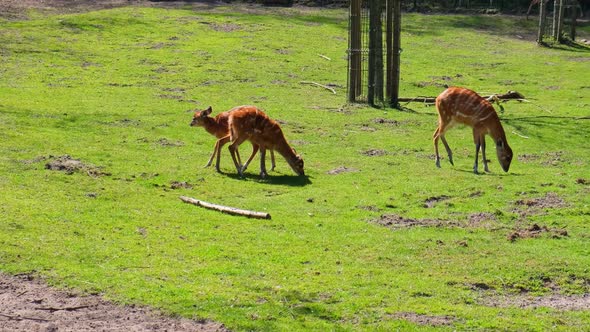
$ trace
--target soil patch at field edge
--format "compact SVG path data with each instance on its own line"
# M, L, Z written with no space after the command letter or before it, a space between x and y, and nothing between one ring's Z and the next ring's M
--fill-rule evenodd
M428 326L446 326L451 325L455 322L455 318L450 316L436 316L420 314L412 312L402 312L391 315L391 317L408 321L419 325Z
M102 167L98 167L93 165L84 163L81 160L75 159L68 155L64 155L57 157L51 156L47 157L52 160L45 164L45 169L50 170L56 171L60 171L64 172L68 174L72 174L76 172L85 173L89 175L94 177L101 176L108 176L112 174L102 171Z
M58 290L48 286L41 280L28 275L11 276L0 274L0 331L118 331L122 332L135 331L176 331L180 332L189 331L209 332L216 331L229 331L223 324L202 320L197 321L184 318L169 317L157 311L148 308L136 306L124 306L111 303L96 295L80 295L70 291Z
M590 310L590 294L578 295L570 295L553 294L545 296L515 295L516 296L486 296L479 301L486 306L497 307L507 307L530 308L534 309L544 307L563 311L586 310Z
M407 218L394 214L384 214L378 219L369 220L370 222L375 223L388 228L393 229L397 229L415 227L440 227L459 226L458 222L435 219L419 219Z

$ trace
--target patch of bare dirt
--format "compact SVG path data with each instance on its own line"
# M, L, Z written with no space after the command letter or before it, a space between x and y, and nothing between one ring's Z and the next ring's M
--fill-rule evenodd
M541 154L521 154L517 156L518 160L525 163L531 163L538 162L545 166L557 166L566 160L563 157L564 151L556 151L554 152L549 152Z
M446 316L440 316L420 314L413 312L399 312L390 316L397 319L402 319L419 325L440 326L452 325L456 321L455 317L444 315Z
M494 290L495 288L495 287L486 283L478 282L471 284L468 285L470 289L480 291Z
M44 156L39 156L32 159L22 160L21 161L22 163L28 165L34 164L39 162L47 160L50 157Z
M378 219L369 220L372 222L391 229L397 229L415 227L437 227L458 226L457 222L441 220L437 219L419 219L407 218L394 214L384 214Z
M427 198L424 202L424 205L422 205L426 208L432 208L439 202L450 199L451 197L446 195L443 195L439 196L435 196Z
M569 236L567 230L563 229L551 229L546 226L539 226L538 224L534 224L525 229L518 229L508 234L507 239L512 242L516 241L517 239L532 238L536 238L540 237L545 234L546 234L553 238L561 238Z
M540 158L541 157L537 154L519 154L517 157L518 161L521 162L534 162L539 160Z
M151 309L135 306L122 306L111 303L95 295L82 295L66 291L57 290L48 286L40 280L25 275L17 276L11 276L0 274L0 331L110 331L114 332L147 331L176 331L180 332L191 331L209 332L216 331L228 331L223 324L203 320L197 321L184 318L170 317Z
M387 119L381 118L377 118L373 120L374 123L379 124L383 124L392 126L396 126L400 125L400 122L396 120Z
M373 212L379 212L381 209L374 205L365 205L361 206L357 206L357 208L368 211Z
M531 215L539 214L543 212L543 210L567 207L568 205L564 200L555 193L549 192L542 197L521 199L514 202L515 208L512 210L521 216L521 217L525 217Z
M241 30L241 26L237 24L231 23L226 23L222 24L207 22L200 22L201 24L205 24L210 28L215 31L220 32L230 32L237 31Z
M348 172L357 172L358 170L358 169L346 167L347 166L340 166L327 172L327 174L331 175L335 175Z
M489 296L483 297L480 301L483 305L494 307L507 307L530 308L548 308L565 311L584 310L590 310L590 294L578 295L569 295L550 294L552 295L540 296L521 295L509 296L510 295L502 296Z
M179 147L184 146L184 142L180 141L173 141L166 138L162 138L156 141L157 144L162 146L169 147Z
M489 229L494 228L498 221L497 216L491 213L480 212L478 213L474 213L469 215L468 218L468 225L472 227L483 227Z
M144 2L140 0L100 0L96 1L84 0L0 0L0 17L18 20L27 19L28 15L27 10L34 9L44 12L61 13L70 13L83 12L93 10L113 8L134 5Z
M117 127L137 127L141 125L141 120L134 120L125 118L123 119L110 122L99 122L102 124Z
M431 86L443 88L447 88L452 80L452 78L448 76L430 76L431 80L429 81L414 82L413 84L417 87L418 87L422 88Z
M175 190L176 189L192 189L193 187L193 185L187 182L181 181L172 181L170 185L170 188Z
M102 167L98 167L93 165L84 163L81 160L75 159L68 155L65 155L57 157L50 156L49 159L54 159L49 162L45 164L45 169L56 171L61 171L67 174L72 174L76 172L89 174L87 175L95 177L102 176L107 176L112 174L102 171Z
M384 150L378 149L368 149L370 150L363 151L362 154L366 156L372 157L377 156L383 156L387 154L388 153Z
M547 192L544 197L532 198L520 200L516 200L515 204L518 205L530 207L547 208L560 208L568 206L565 201L555 193L551 192Z

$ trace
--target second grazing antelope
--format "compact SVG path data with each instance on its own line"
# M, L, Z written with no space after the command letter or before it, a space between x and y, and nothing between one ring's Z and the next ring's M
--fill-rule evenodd
M435 131L433 136L436 159L436 166L440 168L440 158L438 148L438 142L439 138L443 142L449 158L449 162L453 165L452 152L443 134L455 124L464 124L473 128L473 136L476 147L475 156L475 162L473 168L474 173L478 174L478 154L481 147L483 162L485 171L489 172L485 151L486 146L485 141L485 134L491 136L495 143L497 156L502 169L507 173L513 156L513 152L508 144L505 133L498 116L490 102L480 96L475 92L465 88L455 87L451 87L442 92L436 99L436 107L439 115L438 120L438 127Z
M212 109L210 105L206 110L195 111L192 121L190 125L194 127L202 127L209 133L215 136L217 139L213 152L208 162L205 167L211 166L214 157L217 155L216 164L216 170L220 173L219 163L220 165L220 155L216 152L219 150L230 140L229 135L228 117L231 112L239 108L237 107L225 112L220 113L213 118L209 116L212 112ZM253 151L251 155L244 166L245 168L251 161L258 150L257 146L253 145ZM274 154L271 150L271 162L272 166L270 170L274 170L275 166L275 159ZM239 154L236 150L237 158L241 162Z
M254 147L259 147L261 160L260 169L260 175L263 179L267 174L265 164L265 156L266 150L277 151L284 157L295 173L299 175L304 175L304 164L303 160L288 143L278 123L270 118L262 111L254 106L243 106L236 109L230 113L228 122L230 131L230 138L231 142L229 149L238 173L242 176L247 165L242 166L236 158L236 153L238 146L247 140L251 141Z

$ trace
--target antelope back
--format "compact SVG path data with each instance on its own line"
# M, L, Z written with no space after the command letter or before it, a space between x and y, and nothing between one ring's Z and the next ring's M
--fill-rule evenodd
M271 119L262 111L254 106L241 106L230 110L229 123L233 142L235 136L243 136L253 142L266 148L274 148L275 144L280 141L283 136L280 126L275 121Z
M491 103L473 91L465 88L455 87L451 87L442 92L436 99L436 108L439 113L440 119L443 123L459 122L473 127L476 124L491 121L499 121L496 113Z

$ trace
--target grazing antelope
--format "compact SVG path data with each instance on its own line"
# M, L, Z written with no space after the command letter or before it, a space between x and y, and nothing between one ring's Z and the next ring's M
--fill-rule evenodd
M287 142L281 129L278 123L270 118L262 111L254 106L241 106L233 110L229 115L229 123L231 143L229 147L230 152L239 175L242 176L247 165L241 166L236 157L238 146L247 140L251 141L254 147L259 147L261 160L260 169L260 175L263 179L267 175L265 163L265 156L266 150L275 150L283 156L297 175L304 175L304 164L303 160ZM220 148L218 146L218 154Z
M481 147L485 172L489 172L487 161L485 154L485 136L486 134L492 137L495 143L496 147L497 156L504 171L508 172L513 155L513 153L507 142L506 137L498 116L490 102L480 96L475 92L468 89L457 87L451 87L442 92L436 99L436 106L439 116L439 124L433 136L436 159L436 166L440 168L440 158L438 148L438 140L441 139L445 147L449 158L449 162L453 165L452 154L444 135L446 131L454 125L458 123L467 125L473 128L473 135L476 148L475 161L473 169L474 173L478 174L478 154Z
M237 108L232 109L228 111L220 113L214 118L209 117L212 111L211 105L206 110L196 111L190 125L194 127L202 127L209 133L219 139L217 140L212 154L208 162L204 167L209 167L212 163L214 157L217 153L216 166L216 170L220 173L219 163L220 165L220 156L217 152L225 144L230 141L229 134L229 129L228 122L229 114ZM259 148L253 144L253 152L244 166L245 168L251 162ZM274 170L275 166L275 159L274 154L271 150L271 161L272 165L271 170ZM236 150L236 154L241 163L239 154Z

